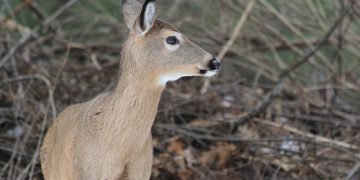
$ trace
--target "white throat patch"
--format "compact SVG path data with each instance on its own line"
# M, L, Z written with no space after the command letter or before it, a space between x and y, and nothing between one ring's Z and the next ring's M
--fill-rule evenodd
M173 73L171 74L161 75L158 79L157 81L158 85L163 86L165 86L167 82L171 81L175 81L181 78L182 77L199 76L201 76L202 75L198 75L183 73ZM207 71L203 76L208 77L215 76L213 75L217 74L217 71Z
M216 73L217 75L217 71L207 71L204 76L206 77L210 77L215 75Z
M175 81L181 78L182 77L190 76L194 76L193 74L179 73L172 73L174 74L161 75L158 79L158 84L161 86L165 86L167 82L171 81Z

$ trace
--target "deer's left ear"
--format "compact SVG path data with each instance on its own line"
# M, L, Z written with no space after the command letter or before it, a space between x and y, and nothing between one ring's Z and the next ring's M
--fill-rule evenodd
M153 25L155 21L156 15L156 5L155 0L146 0L143 5L139 19L139 28L141 35L145 35Z

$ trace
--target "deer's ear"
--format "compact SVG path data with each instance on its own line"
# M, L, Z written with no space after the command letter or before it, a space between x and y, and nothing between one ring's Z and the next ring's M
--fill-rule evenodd
M142 10L142 5L136 0L122 0L122 15L125 22L127 26L130 30L135 30L135 25L138 17Z
M142 8L141 13L139 17L139 28L141 35L145 35L153 25L155 21L156 15L156 5L155 0L146 0L143 5Z

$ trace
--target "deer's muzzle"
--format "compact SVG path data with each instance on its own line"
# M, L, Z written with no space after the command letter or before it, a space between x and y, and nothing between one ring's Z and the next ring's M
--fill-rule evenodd
M210 61L208 67L209 65L210 70L212 71L216 71L220 70L221 67L221 63L217 58L213 57Z

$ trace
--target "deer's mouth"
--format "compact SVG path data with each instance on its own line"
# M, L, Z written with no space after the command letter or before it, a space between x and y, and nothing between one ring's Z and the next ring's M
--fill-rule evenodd
M201 69L199 71L200 74L205 75L208 71L209 70Z
M202 76L209 77L214 75L220 70L221 66L221 62L216 58L214 57L207 63L206 67L207 66L206 68L199 68L198 66L199 72L199 74L204 75Z
M217 75L218 70L213 70L199 69L199 74L200 74L206 77L210 77L215 75L216 73Z

